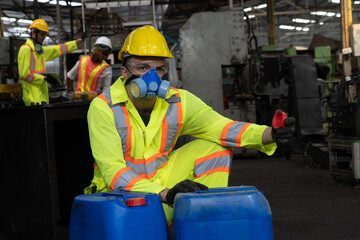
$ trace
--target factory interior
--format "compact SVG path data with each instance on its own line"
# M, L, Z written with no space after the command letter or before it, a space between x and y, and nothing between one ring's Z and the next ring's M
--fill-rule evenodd
M98 37L105 36L111 40L112 52L106 60L112 71L111 85L121 76L122 61L117 58L128 33L144 25L151 25L163 35L174 58L168 59L169 70L165 77L174 88L186 90L194 94L218 113L233 120L271 126L274 114L278 109L296 119L295 132L289 145L280 145L271 157L253 149L235 148L228 186L252 186L262 192L271 207L273 236L266 239L285 240L360 240L360 8L360 1L347 0L113 0L1 0L0 5L0 134L1 193L0 208L0 240L31 240L69 240L71 211L74 198L83 194L94 174L94 159L90 145L87 116L90 103L97 96L90 92L76 92L76 81L69 87L66 82L67 74L81 57L90 54ZM46 73L57 75L58 84L48 84L49 103L24 105L23 90L18 67L18 51L30 37L29 25L36 19L44 19L48 25L49 31L43 45L50 46L82 38L77 50L46 62ZM177 144L190 140L190 136L181 136Z

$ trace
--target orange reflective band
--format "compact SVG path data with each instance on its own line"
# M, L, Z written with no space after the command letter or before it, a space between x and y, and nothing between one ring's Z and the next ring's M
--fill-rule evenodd
M224 150L222 151L216 152L206 156L198 159L195 161L195 165L199 164L208 160L218 157L225 156L230 155L228 156L233 156L233 152L229 150Z
M244 125L244 128L243 126L240 132L237 136L235 140L236 142L236 147L241 147L241 138L243 134L246 130L251 124L252 123L248 123Z
M143 179L145 178L141 176L139 176L130 181L128 185L126 186L125 190L127 191L131 191L132 187L138 182Z
M68 48L67 43L64 43L66 49L66 53L70 52L68 50Z
M160 152L164 152L166 144L167 135L168 125L166 121L166 115L165 115L162 122L162 130L161 143Z
M124 158L125 160L130 162L134 164L145 164L146 166L146 160L144 159L136 159L130 156L124 156Z
M99 94L101 95L98 95L98 98L102 99L107 105L109 103L109 101L103 94Z
M220 138L221 140L221 144L222 146L226 146L226 141L225 139L228 132L230 128L235 122L231 122L229 123L225 126L223 130Z
M43 58L41 56L42 67L43 71L46 71L46 66L44 64ZM36 65L35 64L35 66L36 66Z
M179 125L181 124L182 127L182 123L183 119L182 120L183 115L182 111L181 102L178 102L177 104L178 116L178 121ZM178 91L175 95L177 96L175 97L180 97L180 95ZM178 133L179 131L181 127L180 126L178 129Z
M118 179L124 172L131 171L131 169L126 167L121 169L115 174L115 175L112 181L110 186L112 190L113 189L114 189L116 183Z
M209 175L213 173L220 172L226 172L230 174L230 167L218 167L214 169L212 169L202 174L195 177L196 178L198 178L205 175Z
M126 106L122 106L123 111L126 124L128 128L127 132L126 147L126 156L131 156L131 144L132 136L131 138L132 132L132 125L131 127L129 116L127 111Z

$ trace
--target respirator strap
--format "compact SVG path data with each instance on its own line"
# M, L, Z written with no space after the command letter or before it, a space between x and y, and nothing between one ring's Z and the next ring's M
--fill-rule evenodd
M124 66L130 73L131 74L133 75L129 78L127 80L126 78L125 85L128 85L130 82L131 81L137 78L140 78L140 76L134 74L129 70L127 66Z

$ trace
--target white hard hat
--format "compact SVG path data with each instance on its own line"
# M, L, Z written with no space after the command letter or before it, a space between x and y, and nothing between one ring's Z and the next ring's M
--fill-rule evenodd
M103 48L105 46L111 49L109 50L112 50L112 45L110 39L104 36L102 36L98 38L95 43L95 46L99 46L97 47ZM104 46L101 46L102 45Z

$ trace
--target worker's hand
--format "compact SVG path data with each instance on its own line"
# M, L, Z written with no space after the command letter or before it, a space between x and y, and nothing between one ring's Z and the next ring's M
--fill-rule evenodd
M202 184L189 180L184 180L178 183L172 188L167 192L166 197L165 199L167 203L172 204L174 203L174 200L177 193L182 193L198 191L203 190L208 190L208 187Z
M80 38L75 40L77 45L77 46L84 41Z
M81 36L82 41L84 41L87 36L87 32L83 32L82 31Z
M285 119L285 125L286 126L275 129L277 128L272 127L271 134L274 142L275 142L278 144L289 144L290 141L294 134L295 130L295 118L293 117L289 117Z
M45 75L47 76L44 76L45 81L46 81L51 84L55 86L59 86L60 84L57 80L57 79L50 75Z

